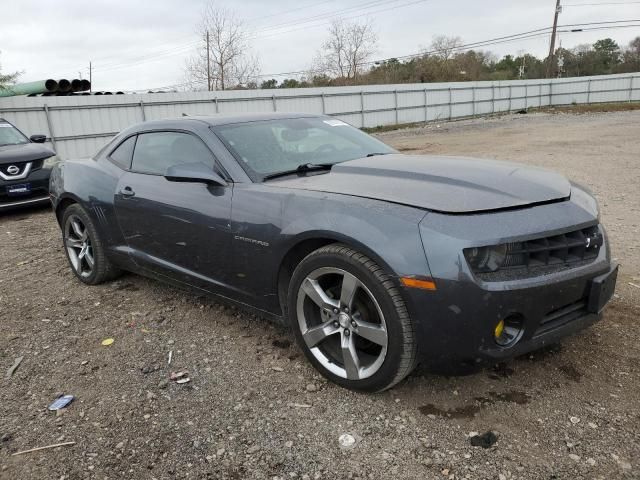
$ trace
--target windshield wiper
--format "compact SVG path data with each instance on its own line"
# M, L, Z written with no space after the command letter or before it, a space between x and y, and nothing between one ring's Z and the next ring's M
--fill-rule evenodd
M303 164L294 169L278 172L266 175L263 177L263 181L288 175L299 173L303 173L315 171L329 170L333 167L334 163L324 163L320 164L306 163L308 164Z

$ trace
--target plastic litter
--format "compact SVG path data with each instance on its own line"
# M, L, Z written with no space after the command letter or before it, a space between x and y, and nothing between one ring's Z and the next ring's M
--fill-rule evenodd
M12 456L16 456L44 450L52 449L65 446L71 446L76 444L75 440L70 442L67 442L49 445L45 446L17 452L11 454Z
M102 346L109 346L113 344L114 343L114 339L112 338L108 338L106 339L105 339L101 342Z
M356 441L355 437L352 435L347 433L343 433L345 434L340 435L338 440L339 442L340 447L345 448L351 448L355 445Z
M59 397L53 402L49 405L48 409L51 411L56 411L66 407L73 401L75 397L72 395L64 395L60 397Z
M185 370L185 371L172 372L170 375L170 380L175 381L179 380L179 379L188 377L189 373L189 372Z
M5 376L5 380L11 378L17 369L20 365L24 358L25 357L21 356L17 358L16 358L13 364L7 371Z
M170 380L174 381L178 384L185 384L190 382L191 381L189 377L189 372L185 370L186 371L172 372L170 375Z

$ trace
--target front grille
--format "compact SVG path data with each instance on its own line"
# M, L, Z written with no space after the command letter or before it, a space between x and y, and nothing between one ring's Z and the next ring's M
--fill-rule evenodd
M551 331L561 327L587 314L587 302L584 298L580 300L549 312L545 315L533 336L534 338L545 334Z
M8 164L0 165L0 172L7 176L12 176L21 175L24 171L26 167L26 163L14 163Z
M486 247L500 251L501 259L492 264L490 268L482 268L471 265L474 272L480 279L487 281L502 281L544 275L589 264L597 258L600 249L604 243L604 236L597 225L588 227L556 235ZM470 250L466 249L465 254Z
M4 179L9 180L16 178L22 177L25 173L26 169L29 169L29 174L43 167L44 160L39 160L28 162L23 162L9 163L0 165L0 180Z
M554 236L535 239L522 242L507 244L507 256L504 263L504 268L517 267L521 266L532 267L560 264L568 264L596 258L600 247L603 243L602 235L596 225L586 228Z

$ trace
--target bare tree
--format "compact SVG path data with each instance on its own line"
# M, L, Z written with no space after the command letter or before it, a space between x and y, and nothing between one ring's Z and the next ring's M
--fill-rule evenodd
M451 59L454 54L463 44L461 37L449 37L442 35L433 37L430 49L433 54L445 61Z
M241 86L255 80L259 70L259 62L256 56L251 53L250 47L249 36L242 22L233 11L216 7L214 3L210 2L203 8L201 21L197 28L199 36L202 40L202 46L186 63L187 82L193 85L201 84L207 85L207 90L223 90L237 86Z
M20 74L20 72L16 72L8 74L3 74L1 70L1 64L0 67L0 90L2 90L6 89L12 84L13 84Z
M321 51L317 54L315 62L317 66L314 70L315 74L323 73L346 80L356 80L363 70L366 63L376 51L378 38L371 22L367 21L362 23L355 22L351 23L340 20L334 20L331 24L328 32L329 36L322 46Z

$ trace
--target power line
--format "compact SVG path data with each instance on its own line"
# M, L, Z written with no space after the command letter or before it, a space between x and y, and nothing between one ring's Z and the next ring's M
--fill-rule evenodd
M579 33L587 31L605 30L612 29L616 29L636 27L640 27L640 24L633 24L629 25L624 25L608 26L596 27L580 29L562 30L558 32L565 33Z
M123 68L135 64L146 63L160 58L186 53L202 41L198 40L163 51L145 55L118 63L111 63L104 65L98 65L97 70L101 72Z
M255 17L250 19L245 22L250 23L257 20L263 20L267 18L271 18L275 16L286 15L296 11L304 10L309 8L313 8L317 6L335 1L336 0L327 0L305 6L300 7L279 12L260 17Z
M391 10L395 10L420 3L426 2L431 0L415 0L410 2L364 13L350 17L347 17L346 20L353 20L365 16L373 15ZM276 31L273 33L261 34L254 37L254 39L261 38L267 38L293 32L300 30L306 30L319 27L330 24L330 21L323 21L314 25L301 26L282 31ZM315 20L320 22L322 20ZM333 18L332 16L327 18ZM401 0L394 0L399 1Z
M561 5L564 7L588 6L612 5L625 5L640 4L640 1L633 1L631 2L610 2L588 3L565 4Z
M385 4L396 3L402 0L374 0L361 3L350 7L344 8L334 11L326 12L309 17L297 19L265 27L257 30L257 32L262 32L276 30L290 26L294 26L334 17L335 17L347 12L351 13L376 7Z

